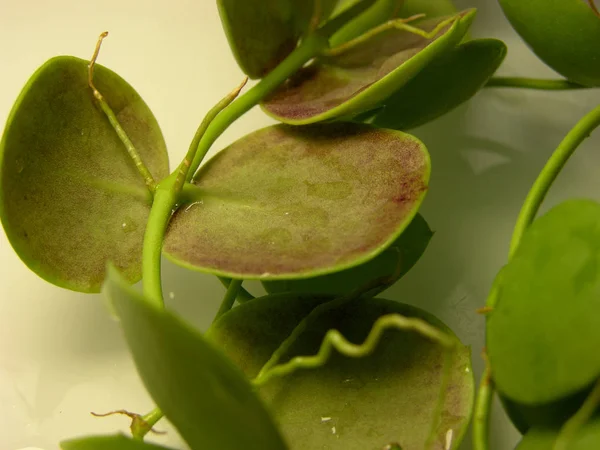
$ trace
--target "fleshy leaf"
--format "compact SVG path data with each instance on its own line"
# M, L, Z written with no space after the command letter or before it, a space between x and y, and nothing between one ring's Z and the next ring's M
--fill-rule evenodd
M460 45L435 61L427 67L383 103L383 109L377 111L369 122L381 127L405 130L413 128L440 117L474 96L497 70L506 55L506 45L501 41L494 39L477 39Z
M497 295L497 303L487 319L487 349L495 383L499 391L513 401L528 405L544 404L568 397L590 386L600 375L600 313L600 296L600 204L590 200L571 200L558 205L534 222L524 236L514 256L500 273L494 285Z
M115 435L111 436L91 436L80 438L76 438L61 442L61 449L64 450L169 450L168 448L154 444L148 443L141 441L134 440L123 435Z
M583 426L577 433L568 443L568 450L595 450L600 448L600 419L596 418ZM554 444L559 434L559 429L543 428L533 429L526 434L515 450L548 450L554 448Z
M336 56L324 57L304 68L266 99L262 105L265 112L275 119L290 124L299 125L355 115L372 109L400 88L435 59L458 44L468 29L475 15L475 10L467 10L456 16L427 19L410 24L428 32L432 31L446 20L455 18L432 39L428 39L408 31L393 29L382 32L351 48Z
M600 59L598 55L598 44L600 40L600 16L592 9L588 0L499 0L506 16L516 31L541 60L553 69L570 80L588 86L600 86Z
M132 283L140 279L142 240L152 198L141 176L105 115L96 102L88 85L87 61L67 56L51 59L39 68L24 87L10 114L0 146L0 214L4 228L13 248L30 269L51 283L77 291L98 292L104 279L107 260L111 260ZM140 154L142 159L154 177L159 180L168 174L168 159L165 144L157 122L146 104L127 82L107 68L97 65L94 77L95 83Z
M298 40L307 29L313 16L315 2L311 0L218 0L217 3L222 23L226 33L232 51L241 69L251 78L260 78L264 76L274 68L290 53L295 49ZM319 5L322 19L326 19L335 7L337 0L320 0Z
M105 289L119 318L128 344L139 373L151 396L191 448L233 450L245 449L260 450L284 450L286 447L268 412L241 371L223 354L197 332L168 311L156 307L146 301L122 279L115 269L110 270Z
M209 194L182 208L173 216L165 241L164 251L174 262L191 268L232 278L286 279L315 277L349 268L375 257L393 243L411 221L425 195L430 172L430 158L422 143L410 135L363 125L338 123L300 128L280 125L265 128L246 136L219 153L201 169L197 185L201 192Z
M328 330L334 329L359 348L351 358L333 351L325 365L315 369L299 369L289 375L272 379L258 390L260 395L272 408L291 449L322 448L351 450L383 448L395 443L405 450L422 450L428 441L436 448L455 449L459 444L470 419L473 394L473 381L470 366L470 352L457 341L445 326L425 312L410 306L379 299L355 300L329 310L325 308L307 327L279 362L284 363L296 356L316 355ZM299 321L324 301L323 297L294 294L278 294L251 301L234 309L215 322L206 336L217 342L250 378L255 376L281 342L288 337ZM384 323L405 316L412 322L424 321L458 346L451 351L433 339L413 330L389 328ZM338 344L342 338L333 338Z
M289 292L299 292L321 294L341 295L350 294L361 287L378 278L395 276L394 281L399 279L407 273L419 259L425 250L433 234L427 223L421 215L417 214L409 225L390 247L373 259L359 266L329 275L302 280L285 280L263 281L263 285L268 293ZM371 296L377 295L383 288L370 291Z

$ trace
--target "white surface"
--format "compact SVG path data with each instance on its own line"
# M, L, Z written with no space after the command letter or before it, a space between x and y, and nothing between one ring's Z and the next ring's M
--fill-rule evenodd
M511 232L522 200L544 162L571 126L600 101L600 92L530 92L496 89L480 93L473 101L434 123L414 131L430 148L433 164L431 188L422 211L436 233L424 257L405 279L392 288L385 296L424 306L449 324L465 342L472 344L477 377L481 370L480 352L483 342L483 319L473 312L484 303L492 278L505 261ZM4 123L15 98L32 72L49 57L64 53L89 58L99 32L109 30L99 61L125 77L151 106L165 134L172 161L179 161L205 111L242 79L220 27L214 0L179 0L175 2L148 0L120 0L82 1L0 0L0 124ZM127 429L128 421L125 417L93 418L89 411L103 412L121 408L143 413L153 406L137 377L116 323L111 320L100 297L76 294L49 285L30 272L16 256L4 236L0 235L0 450L13 450L33 446L46 450L55 449L60 439L88 433L107 433ZM176 295L166 301L200 327L207 326L224 291L214 278L190 273L166 263L165 290ZM474 36L503 38L509 46L509 54L501 73L526 76L556 76L532 55L510 29L494 0L459 0L459 6L478 6L479 14L474 27ZM599 198L600 136L600 132L583 144L554 187L544 208L575 195ZM257 108L232 126L212 151L269 122ZM519 437L497 409L493 429L494 449L511 449ZM156 428L171 431L152 440L176 447L182 443L173 430L161 422Z

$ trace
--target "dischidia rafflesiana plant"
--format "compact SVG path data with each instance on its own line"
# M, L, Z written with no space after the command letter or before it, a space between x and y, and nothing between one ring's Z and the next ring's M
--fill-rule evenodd
M476 400L470 352L442 322L423 309L374 297L406 274L423 253L433 233L418 211L428 189L430 159L425 145L405 131L444 115L485 87L576 89L600 87L600 14L592 0L500 0L507 17L535 54L566 78L555 80L492 77L507 54L503 41L470 38L468 31L477 11L455 9L449 0L218 0L219 12L233 53L244 74L259 81L244 93L245 81L214 107L199 126L184 160L170 173L166 147L156 120L136 91L116 73L96 63L104 32L90 61L64 55L45 62L27 83L11 111L1 143L0 213L3 227L17 255L37 274L55 285L81 292L103 292L120 322L140 376L158 408L144 415L118 410L132 418L130 437L121 434L78 438L61 442L62 449L165 449L142 441L164 414L191 449L457 449L473 417L473 447L487 450L490 406L495 389L513 423L526 435L518 449L600 449L600 263L600 204L590 200L567 200L536 220L539 205L570 155L600 123L600 106L580 120L554 152L527 196L514 231L509 260L496 279L483 312L487 323L486 367ZM217 275L227 290L210 330L202 335L164 307L160 264L162 254L184 267ZM203 165L204 156L227 127L256 105L281 124L255 131L227 147ZM257 299L241 286L244 279L260 279L269 294ZM142 293L130 286L141 280Z

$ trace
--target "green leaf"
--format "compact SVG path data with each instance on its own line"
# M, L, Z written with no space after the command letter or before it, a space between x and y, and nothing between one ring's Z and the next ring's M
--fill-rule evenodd
M427 17L435 17L452 15L458 12L458 11L451 0L405 0L403 6L400 11L400 17L409 17L418 14L426 14Z
M388 99L383 102L384 108L376 113L369 122L381 127L404 130L411 129L442 116L469 99L479 91L496 71L505 58L507 48L503 42L495 39L479 39L470 41L455 48L428 66Z
M311 21L313 15L315 2L311 0L218 0L217 3L222 23L233 53L241 69L251 78L260 78L264 76L274 68L290 53L294 50L299 39L306 31ZM336 0L320 0L321 21L329 16L336 4Z
M265 128L248 135L219 153L201 169L197 184L200 194L196 201L179 209L173 217L165 239L164 252L175 262L190 268L232 278L288 279L314 277L353 267L373 258L390 246L410 223L425 195L430 173L429 155L422 143L410 135L363 125L339 123L298 128L280 125Z
M470 365L470 351L458 343L448 329L436 319L417 308L381 299L362 299L324 310L312 320L281 359L282 364L297 356L316 355L328 330L335 329L351 342L363 349L349 357L334 351L324 366L314 369L299 369L285 377L273 379L259 389L260 395L272 408L291 449L379 449L391 444L398 444L405 449L424 449L427 441L433 440L434 448L457 448L469 422L473 397L473 381ZM218 343L249 377L254 377L284 339L288 337L300 320L324 302L324 298L298 294L280 294L253 300L232 310L214 323L206 336ZM413 330L377 327L376 322L400 315L429 323L458 346L451 350Z
M595 13L587 0L499 0L506 16L517 32L542 61L559 73L570 80L588 86L600 86L600 59L598 55L598 44L600 40L600 16Z
M549 403L533 405L520 404L511 400L500 394L499 397L505 410L511 421L520 432L524 434L531 428L557 428L561 426L572 416L577 412L590 393L591 389L587 389L565 398Z
M88 85L87 61L73 57L65 56L51 59L38 69L21 92L10 114L0 146L0 217L9 240L15 251L31 270L51 283L77 291L98 292L104 279L106 263L110 260L123 272L129 282L138 281L141 275L142 240L151 202L151 197L141 176L105 115L96 102ZM96 64L95 83L140 154L142 159L154 177L160 179L168 174L168 159L164 140L154 116L138 94L127 82L108 69Z
M590 386L600 375L600 359L598 351L600 347L600 254L600 204L590 200L572 200L560 204L535 221L525 234L513 258L500 273L494 285L497 295L497 303L487 320L487 350L495 382L499 391L514 402L530 405L549 403L574 394Z
M105 289L119 318L140 376L153 399L192 449L203 449L238 450L242 448L257 450L282 450L286 447L267 410L253 391L248 381L226 356L209 343L197 332L172 314L152 305L126 284L114 268L110 270Z
M516 450L548 450L554 448L553 445L559 433L558 429L544 428L534 429L528 432L516 448ZM597 418L586 424L578 431L576 436L569 442L568 450L597 450L600 446L600 419Z
M358 44L336 56L323 57L300 71L286 83L267 98L261 105L266 113L277 120L294 125L308 124L343 117L353 116L365 111L372 109L400 88L438 57L451 49L458 44L468 29L475 15L475 10L467 10L459 14L432 39L428 39L408 31L392 29L382 32ZM411 22L411 26L416 26L428 32L432 31L450 17L444 17Z
M64 450L170 450L166 447L134 440L123 435L115 435L113 436L91 436L73 439L61 442L61 449Z
M302 280L285 280L263 281L263 285L268 293L289 292L299 292L321 294L341 295L350 294L373 280L383 277L390 277L395 274L394 281L399 279L407 273L419 259L425 250L433 234L423 217L418 213L408 226L390 247L373 259L361 265L333 274ZM384 287L369 292L371 296L376 296Z

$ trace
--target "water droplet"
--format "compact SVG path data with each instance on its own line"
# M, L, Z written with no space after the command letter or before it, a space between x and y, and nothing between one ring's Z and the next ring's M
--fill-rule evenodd
M82 137L83 135L84 137L84 130L82 129L80 133Z
M17 174L21 174L23 172L24 168L25 165L23 160L19 158L20 159L15 160L15 166Z
M271 276L271 273L267 272L265 272L261 274L260 277L267 277Z
M121 224L121 229L126 233L130 233L136 230L137 230L138 227L135 221L129 217L125 217L122 223Z
M332 418L330 417L321 417L321 423L326 423L332 420Z
M470 373L470 368L467 366L465 369L465 371L466 373Z
M334 434L335 436L336 432L336 428L334 425L331 429L333 435Z
M169 292L169 297L170 299L174 299L175 297L175 293L173 292Z

